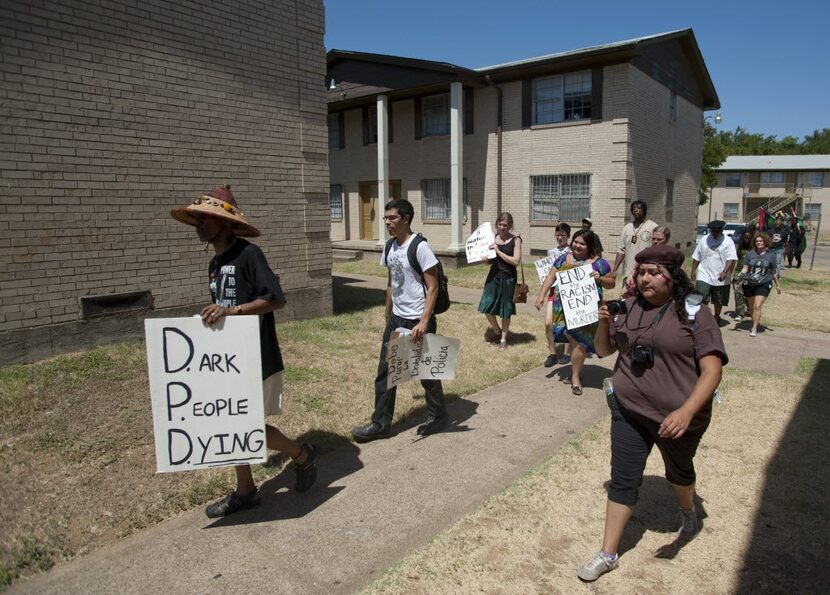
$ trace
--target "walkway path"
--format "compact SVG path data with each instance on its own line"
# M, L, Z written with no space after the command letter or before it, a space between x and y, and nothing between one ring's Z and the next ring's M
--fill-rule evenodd
M293 478L286 471L265 483L262 507L213 523L199 510L193 510L14 586L12 592L119 593L216 593L265 591L283 593L351 593L380 575L386 568L432 538L606 414L606 406L599 390L588 388L582 398L574 398L564 384L544 382L549 370L542 367L449 405L453 426L446 432L423 439L416 437L414 426L404 427L389 439L361 446L351 445L321 456L319 484L307 495L297 495L288 489ZM732 367L763 370L773 360L779 370L793 370L801 357L830 355L830 335L782 329L765 333L762 341L749 341L745 334L723 329ZM477 304L481 291L451 288L452 300ZM350 275L346 282L376 288L385 286L382 279ZM593 374L608 374L614 358L590 360Z

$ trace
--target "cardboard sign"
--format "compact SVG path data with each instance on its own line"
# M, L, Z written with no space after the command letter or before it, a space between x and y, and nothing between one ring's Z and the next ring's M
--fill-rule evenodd
M598 310L599 294L595 279L591 275L593 268L589 263L578 267L557 271L558 290L566 320L567 329L573 329L588 325L598 321Z
M189 318L145 319L145 331L156 450L157 472L170 472L266 461L265 427L263 409L262 379L258 316L244 316L224 318L212 327L205 325L198 316Z
M391 338L387 345L387 361L389 365L387 388L391 388L405 382L415 380L447 380L454 379L460 344L460 340L431 334L425 334L422 340L416 343L412 341L409 330L400 328L395 331L399 334Z
M466 254L468 264L482 261L484 259L492 259L496 258L496 252L488 247L495 242L495 237L489 222L485 222L475 229L466 242Z
M543 284L546 277L553 265L554 260L550 257L545 257L534 262L538 276L539 274L540 284Z

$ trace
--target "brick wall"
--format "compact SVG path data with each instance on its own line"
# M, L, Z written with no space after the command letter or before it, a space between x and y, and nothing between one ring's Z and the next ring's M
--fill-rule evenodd
M591 173L591 215L594 230L603 240L606 257L612 261L620 233L630 217L629 204L638 197L649 203L649 216L660 223L666 223L665 199L666 179L674 180L673 242L679 242L684 249L694 236L702 138L700 128L701 110L679 96L677 122L669 123L669 89L627 63L603 68L603 119L599 122L568 122L522 128L521 100L522 84L518 81L502 84L504 117L502 139L502 209L513 213L516 231L522 234L526 250L545 250L554 245L553 223L530 222L530 175ZM445 248L450 240L449 224L420 222L421 178L449 177L449 137L414 139L413 100L394 103L394 141L389 148L389 177L402 180L402 195L415 204L415 228L424 231L434 248ZM495 222L498 206L498 138L496 132L497 91L494 87L475 88L475 134L464 136L464 177L468 179L469 217L463 232L468 233L483 221ZM344 184L344 208L352 214L342 222L331 223L333 239L359 239L359 181L377 180L376 145L362 146L361 110L355 109L345 111L346 148L330 150L331 183ZM581 221L568 221L576 229Z
M107 333L140 330L140 317L123 317L122 323L78 320L80 296L150 290L159 315L180 308L190 312L206 300L205 273L208 259L191 228L172 220L168 211L221 184L230 183L244 213L264 234L255 241L263 248L290 299L280 318L320 315L331 311L327 146L324 92L323 6L321 0L172 1L6 0L0 8L0 117L0 247L10 258L0 275L0 360L7 361L87 343L108 340Z

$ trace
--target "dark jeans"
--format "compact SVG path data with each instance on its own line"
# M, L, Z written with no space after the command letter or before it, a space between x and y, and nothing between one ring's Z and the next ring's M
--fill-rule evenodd
M382 345L380 351L377 374L375 381L375 409L371 420L386 429L391 425L394 413L397 386L387 390L388 365L386 358L387 344L393 331L398 327L411 329L418 324L419 320L411 320L398 317L393 314L388 321L383 334ZM441 380L422 380L421 383L425 391L427 413L431 416L440 417L446 415L445 401ZM437 328L436 317L432 316L427 326L426 333L435 333Z
M687 486L694 484L696 478L693 459L700 441L708 423L696 432L687 432L679 439L662 438L658 435L659 423L621 408L614 394L606 397L612 415L611 430L611 480L608 490L608 500L632 507L637 503L639 487L642 483L645 466L652 447L656 444L661 453L666 471L666 479L674 485Z

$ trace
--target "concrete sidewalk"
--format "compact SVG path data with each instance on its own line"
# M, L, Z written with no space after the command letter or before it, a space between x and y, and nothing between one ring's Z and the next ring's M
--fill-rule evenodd
M414 425L399 428L393 437L358 447L352 444L321 457L319 483L305 496L289 491L293 476L285 472L263 484L263 506L219 521L209 521L199 508L15 585L11 592L126 593L198 592L203 593L252 592L256 590L284 593L351 593L382 574L386 568L428 541L607 413L599 385L613 365L614 357L586 361L584 396L574 397L567 386L550 380L555 371L541 367L467 398L455 400L449 408L453 424L447 432L425 438L416 437ZM731 326L722 330L733 367L782 372L792 371L801 356L830 357L830 335L785 329L767 331L754 340ZM385 288L385 280L351 275L336 281L374 288ZM451 288L453 301L478 304L480 290ZM540 316L532 305L522 305L519 311Z

